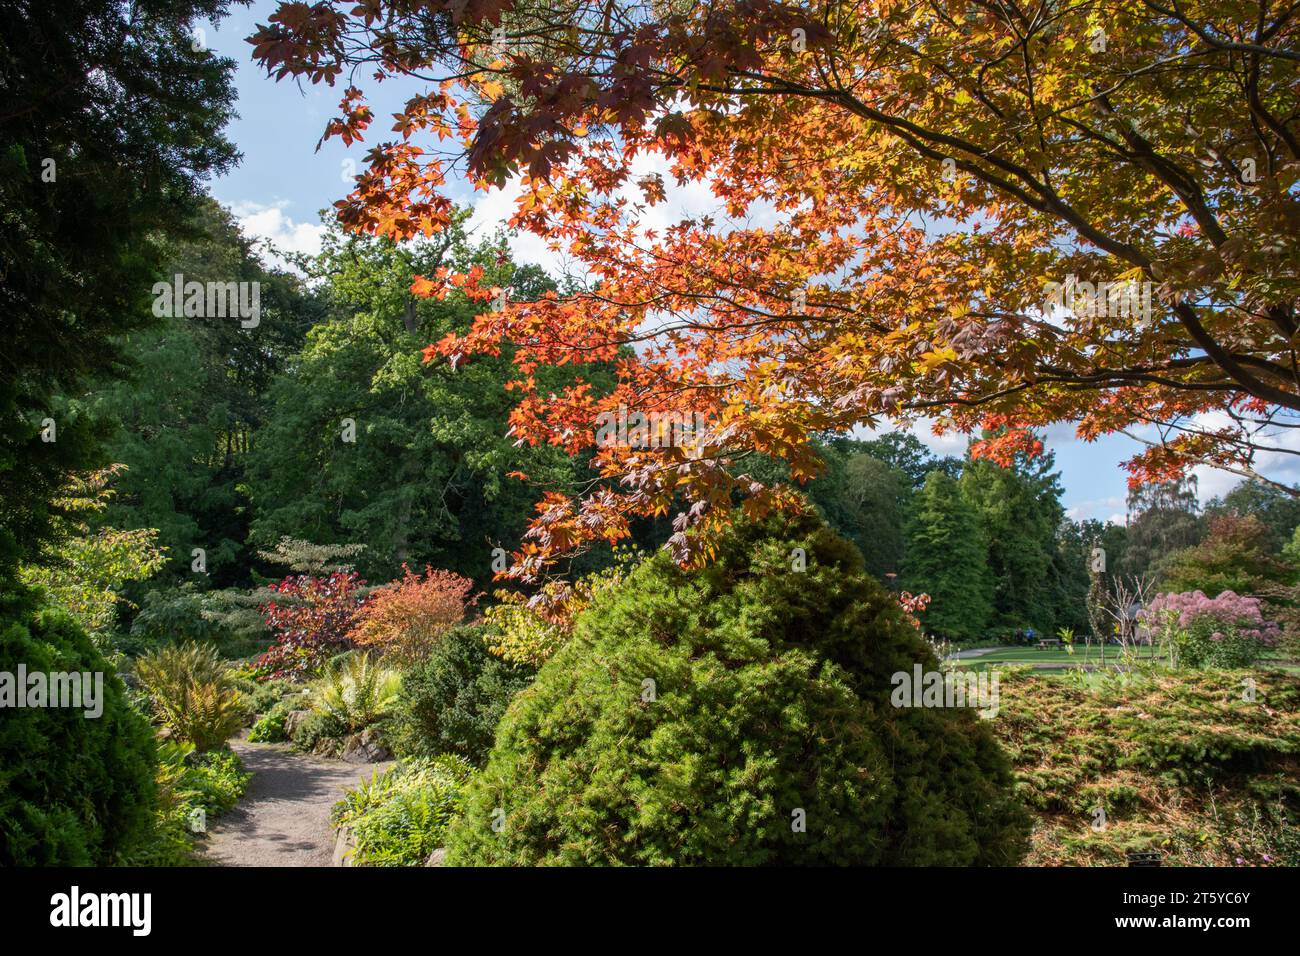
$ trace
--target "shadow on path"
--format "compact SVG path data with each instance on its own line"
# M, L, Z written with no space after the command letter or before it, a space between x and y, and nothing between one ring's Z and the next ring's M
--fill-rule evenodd
M234 809L220 818L211 829L204 856L210 864L222 866L331 866L335 836L329 824L330 810L346 789L390 765L356 765L326 760L294 752L285 744L265 744L234 741L230 745L253 775L245 795Z

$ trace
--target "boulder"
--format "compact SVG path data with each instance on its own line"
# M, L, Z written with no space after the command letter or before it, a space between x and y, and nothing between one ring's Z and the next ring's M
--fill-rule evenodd
M293 739L298 728L302 723L312 712L307 709L291 711L286 717L284 726L287 739Z
M367 728L359 733L351 735L344 741L342 756L345 761L356 763L377 763L391 759L391 752L380 739L378 731L374 728Z

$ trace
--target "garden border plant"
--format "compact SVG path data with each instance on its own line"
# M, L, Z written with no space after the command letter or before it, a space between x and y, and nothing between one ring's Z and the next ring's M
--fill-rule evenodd
M29 672L86 672L104 674L100 717L88 720L83 709L60 707L29 707L5 710L0 726L0 864L11 866L44 865L80 866L112 864L143 838L149 829L155 798L155 743L148 722L131 705L124 685L90 638L66 611L39 606L40 593L23 589L0 600L0 671L15 673L21 663Z
M487 765L469 784L464 814L448 833L448 864L785 864L924 865L1013 864L1025 850L1029 821L1014 794L1010 766L990 731L969 709L894 708L890 703L891 674L939 664L893 597L864 572L860 553L811 515L745 523L727 531L714 561L696 572L684 572L663 552L648 560L579 617L573 638L541 667L534 684L516 696L499 725Z

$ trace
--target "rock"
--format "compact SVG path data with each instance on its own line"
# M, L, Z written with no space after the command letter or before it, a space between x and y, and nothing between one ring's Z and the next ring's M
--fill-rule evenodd
M380 740L378 732L375 728L368 728L359 733L349 736L344 743L342 757L345 761L356 763L374 763L381 762L391 759L392 755L390 750Z
M350 829L346 827L338 827L332 861L333 866L351 867L355 865L353 861L352 852L355 846Z
M286 735L289 739L293 738L296 731L301 724L311 713L311 710L292 710L286 717L284 726Z
M425 865L429 867L438 866L443 866L447 852L445 848L438 848L432 852Z

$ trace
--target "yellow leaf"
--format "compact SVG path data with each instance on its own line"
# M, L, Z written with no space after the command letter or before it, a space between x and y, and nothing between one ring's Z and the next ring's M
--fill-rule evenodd
M956 353L951 347L945 347L941 349L924 353L921 358L921 362L927 370L931 370L947 362L955 361L958 358Z

